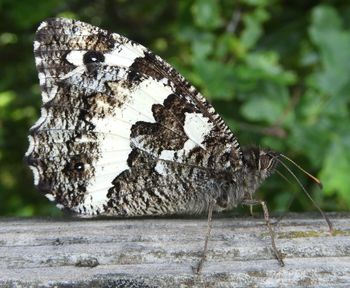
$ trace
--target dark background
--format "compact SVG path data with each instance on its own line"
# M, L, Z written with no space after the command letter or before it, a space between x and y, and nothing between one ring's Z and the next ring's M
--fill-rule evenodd
M0 0L0 215L54 215L59 213L54 205L34 189L31 173L22 159L28 145L27 132L39 116L40 93L32 52L32 44L35 31L41 21L48 17L61 16L79 19L126 36L148 47L173 65L207 97L233 130L242 145L253 144L270 147L287 155L323 181L324 191L319 190L313 182L291 166L318 203L327 211L339 211L350 210L350 135L349 110L350 94L350 1L295 1L261 0L221 1L205 0L183 1L140 1L104 0L94 1ZM289 174L280 169L295 184L290 184L277 175L272 176L259 191L257 197L266 200L272 211L310 211L315 209ZM286 205L294 193L296 196L290 208Z

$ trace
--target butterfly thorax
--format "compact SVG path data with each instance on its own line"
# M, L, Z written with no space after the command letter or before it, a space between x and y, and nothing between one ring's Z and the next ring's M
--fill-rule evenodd
M275 171L277 163L278 153L274 152L269 149L264 149L256 147L243 147L242 152L242 168L234 172L229 173L230 180L226 179L219 180L216 184L215 198L217 205L216 210L227 210L237 206L245 200L249 200L253 199L253 195L266 178L270 176Z

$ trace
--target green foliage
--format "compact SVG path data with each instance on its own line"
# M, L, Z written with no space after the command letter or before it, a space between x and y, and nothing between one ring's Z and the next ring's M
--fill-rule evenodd
M350 89L350 5L342 1L311 1L245 0L239 1L215 0L167 1L163 0L147 1L110 0L82 1L35 0L21 1L0 0L0 59L1 63L0 78L0 215L45 215L58 213L55 207L33 189L32 176L22 159L28 145L26 137L29 128L39 116L40 94L32 51L33 34L40 21L48 17L61 16L77 18L122 34L149 47L173 65L197 87L213 104L239 138L241 145L257 144L270 147L287 155L323 181L324 192L317 190L312 182L293 168L298 176L322 207L328 210L349 210L350 204L350 153L349 115ZM276 175L266 182L257 196L266 200L274 210L284 210L294 190L298 194L290 210L302 211L314 209L305 196L299 193L301 189L285 182Z

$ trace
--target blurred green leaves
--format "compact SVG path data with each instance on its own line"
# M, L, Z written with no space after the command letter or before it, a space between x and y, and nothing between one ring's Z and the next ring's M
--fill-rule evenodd
M254 47L256 43L259 39L261 36L263 32L262 25L269 17L269 15L265 9L261 8L258 8L248 14L245 14L242 18L243 26L244 24L244 29L242 33L240 38L242 45L246 47L246 49L248 49Z
M25 1L0 0L0 106L0 214L5 215L21 215L56 214L57 209L33 189L32 176L22 159L28 145L27 138L28 129L39 116L40 96L32 51L33 35L40 21L48 17L63 16L74 17L122 34L149 47L173 65L211 101L217 110L230 125L242 146L252 144L267 145L291 157L307 170L320 177L324 185L324 193L315 190L313 183L302 175L297 175L327 210L350 210L349 182L350 160L349 116L350 102L350 4L339 1L310 1L252 0L233 1L223 0L205 0L177 1L154 0L152 6L143 1L99 0L87 2L82 0L64 1L29 0ZM273 175L260 190L258 197L265 199L273 209L283 210L292 190L299 190ZM292 205L292 210L311 210L312 206L303 195L299 195Z
M349 174L350 164L350 134L346 138L338 139L335 137L333 138L333 142L327 151L328 153L325 157L324 162L324 166L321 172L320 176L324 183L324 187L325 191L328 195L332 195L338 192L341 199L342 197L346 203L350 203L350 194L348 190L350 186L350 179Z
M220 14L220 4L218 0L195 0L192 6L193 19L195 24L199 27L206 29L214 29L219 27L222 23L222 19L220 16L221 12Z
M350 67L349 63L350 55L350 30L344 29L341 17L334 7L326 6L321 5L313 10L311 16L311 25L309 29L311 40L317 48L319 52L320 69L310 76L312 86L309 88L315 90L319 93L318 100L315 105L318 108L308 115L313 118L314 125L318 126L320 135L327 136L328 140L323 152L325 156L322 169L320 174L324 182L326 193L330 195L338 194L350 205L350 199L349 186L350 156L349 119L349 111L350 97L349 93L350 83ZM322 122L314 123L321 118L325 118Z

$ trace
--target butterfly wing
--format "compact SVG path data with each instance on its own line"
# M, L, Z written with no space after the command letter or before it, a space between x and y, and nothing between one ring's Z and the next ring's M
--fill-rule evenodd
M80 21L57 18L44 21L38 29L34 43L34 52L42 94L41 117L30 130L29 140L30 144L26 157L33 172L35 185L51 200L56 201L60 208L67 208L83 215L146 215L199 212L205 208L209 194L217 178L225 177L242 166L241 150L234 136L221 118L199 92L168 64L143 46L117 34L111 33Z

